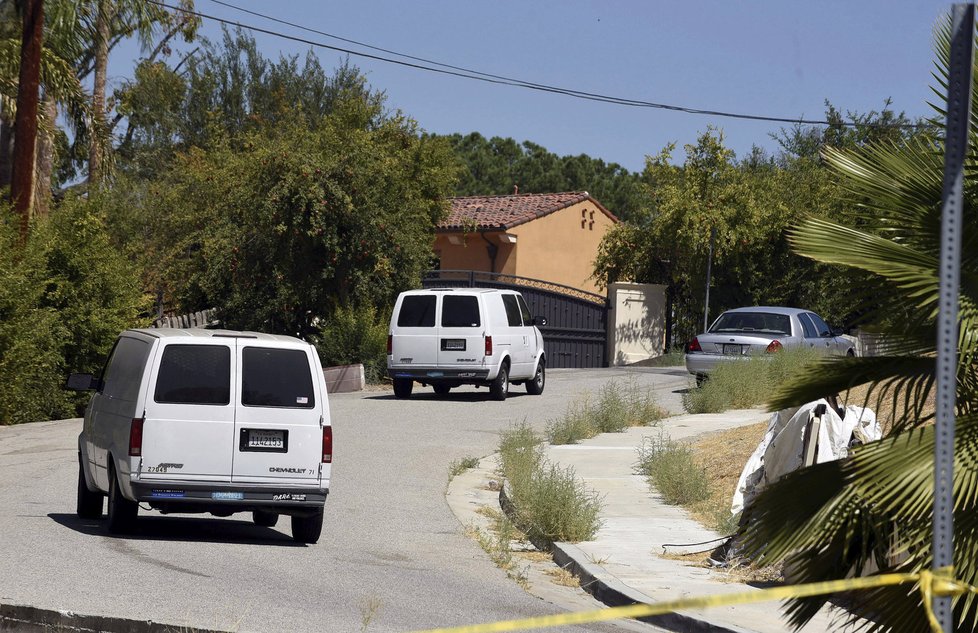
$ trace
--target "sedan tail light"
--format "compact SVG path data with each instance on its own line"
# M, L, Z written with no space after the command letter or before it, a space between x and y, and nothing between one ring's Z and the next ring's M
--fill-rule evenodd
M322 463L331 463L332 459L332 431L331 426L323 426L322 443Z
M143 438L143 432L144 418L133 418L131 421L129 441L129 456L140 457Z
M688 349L689 352L701 352L702 350L699 342L697 337L694 337L689 344Z
M776 339L771 341L771 343L767 347L765 351L767 353L775 353L779 352L783 350L783 344L778 340Z

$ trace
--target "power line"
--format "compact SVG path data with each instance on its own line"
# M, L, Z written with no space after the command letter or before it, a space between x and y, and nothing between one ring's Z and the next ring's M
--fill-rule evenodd
M435 73L458 77L492 84L505 85L573 97L579 99L626 106L665 110L689 114L778 123L852 127L859 125L855 122L831 122L823 120L770 116L704 109L631 99L532 82L474 70L413 56L324 32L236 6L221 0L210 0L216 3L257 17L333 39L414 61L406 61L332 45L239 22L168 4L160 0L146 0L157 6L236 27L358 57ZM916 129L919 124L861 124L868 127Z

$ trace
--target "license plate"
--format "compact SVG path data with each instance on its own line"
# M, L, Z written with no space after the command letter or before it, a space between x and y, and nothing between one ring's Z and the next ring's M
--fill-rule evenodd
M211 495L212 499L219 500L244 500L244 493L240 492L228 492L218 491L216 492L212 492Z
M284 430L254 429L241 429L241 435L239 445L240 450L245 451L249 451L288 452L288 432Z
M466 341L463 339L442 339L442 351L466 351Z
M723 344L723 354L728 355L742 355L743 351L743 346L739 344Z

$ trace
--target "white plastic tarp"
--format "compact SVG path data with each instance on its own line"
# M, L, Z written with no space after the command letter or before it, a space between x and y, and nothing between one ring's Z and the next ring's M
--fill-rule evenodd
M879 440L883 435L873 410L850 405L845 407L845 416L841 418L825 399L820 399L797 408L785 409L772 414L766 434L749 459L741 474L733 498L731 509L733 514L740 512L765 486L776 481L786 474L804 467L804 442L805 430L814 409L821 404L825 405L826 410L819 428L815 464L841 459L847 456L850 441L853 437L863 443Z

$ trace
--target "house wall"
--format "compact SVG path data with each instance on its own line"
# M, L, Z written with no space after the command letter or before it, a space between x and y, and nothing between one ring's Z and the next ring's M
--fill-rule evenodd
M633 363L662 355L665 349L666 286L653 284L621 283L612 283L608 289L609 304L610 308L608 319L608 354L609 364L613 366Z
M593 280L589 279L602 237L614 226L614 222L591 202L585 201L512 228L507 233L517 237L516 244L500 242L501 233L437 234L433 249L439 254L443 270L465 270L490 271L490 261L483 235L498 247L494 272L544 280L599 294L603 294Z
M614 222L591 202L586 200L546 216L513 228L508 233L517 235L517 244L520 254L515 274L553 282L599 294L603 294L591 277L601 238L614 226Z

